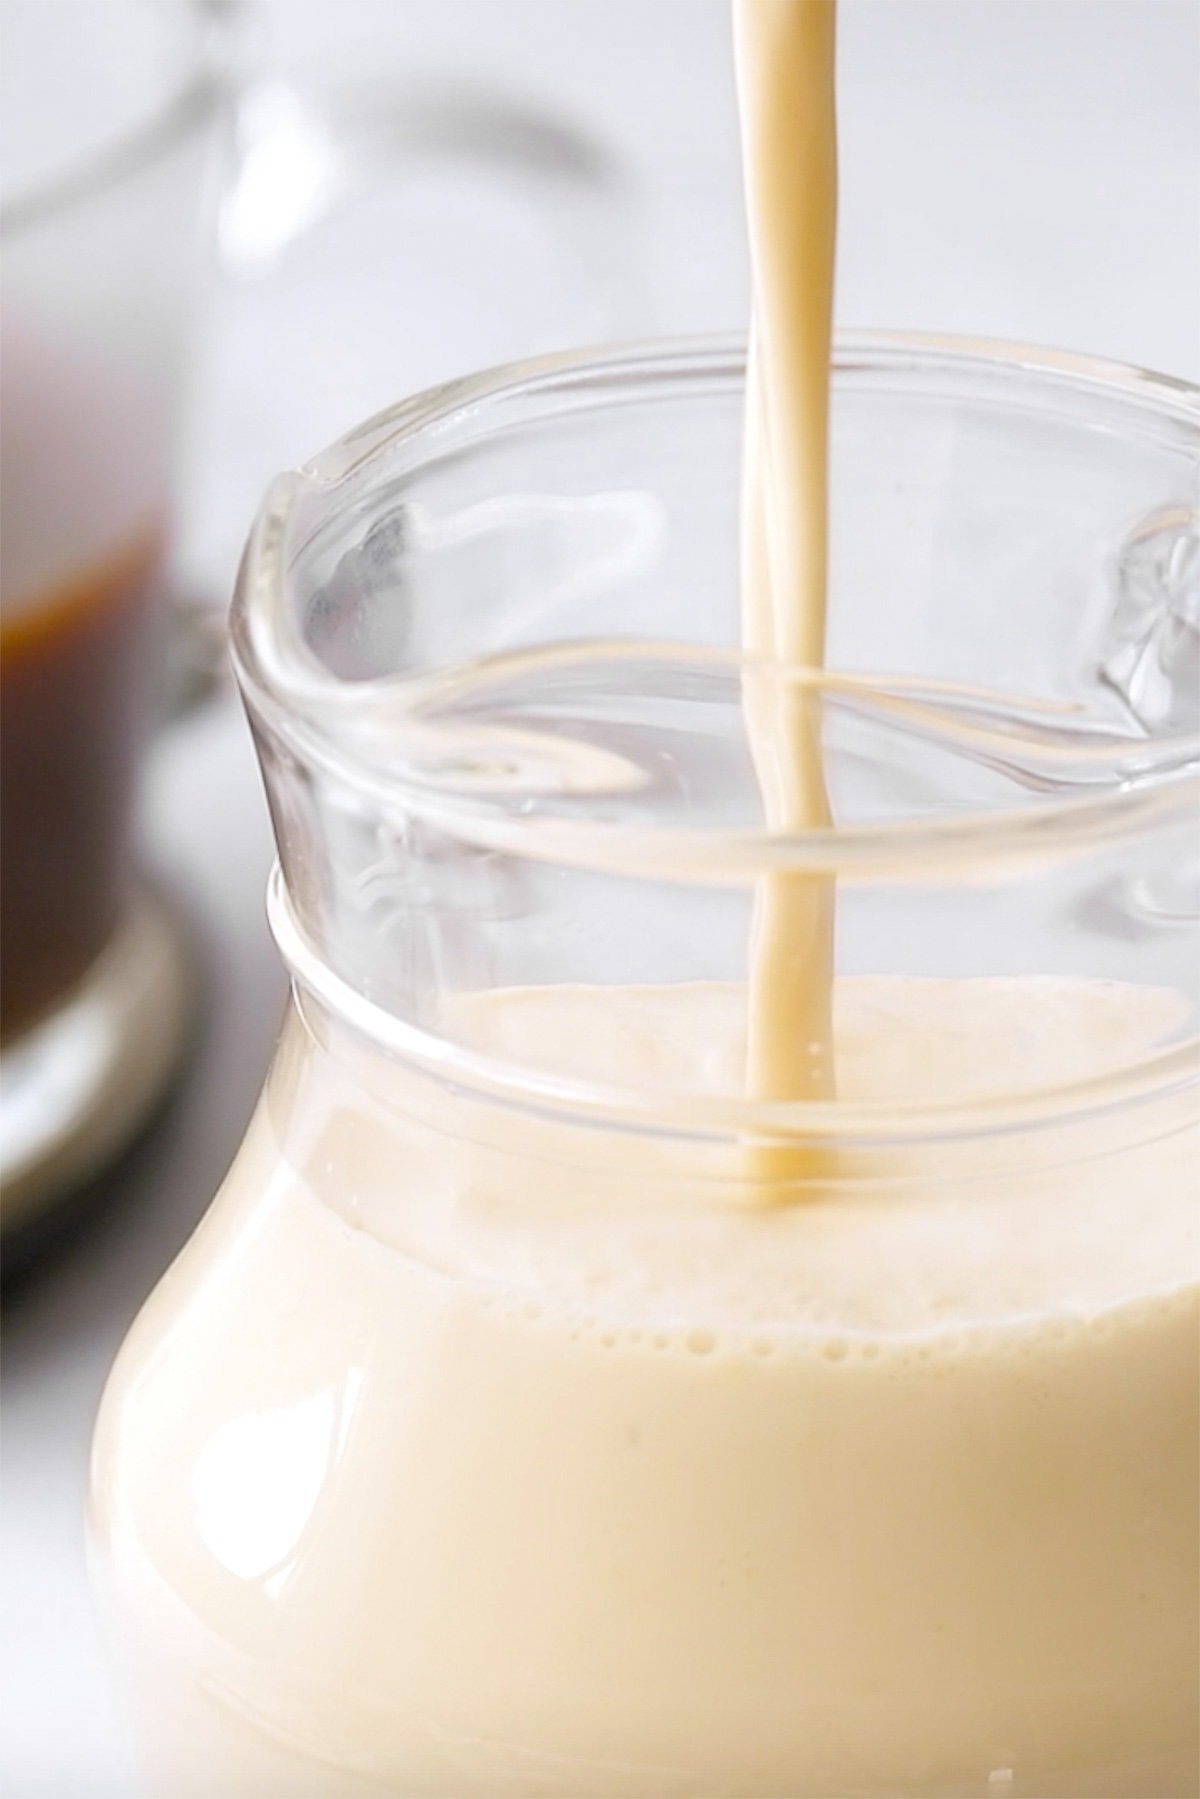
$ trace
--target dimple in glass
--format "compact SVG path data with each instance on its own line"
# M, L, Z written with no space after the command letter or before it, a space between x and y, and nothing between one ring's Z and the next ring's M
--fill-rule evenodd
M812 1799L1189 1794L1196 1784L1196 1263L1187 1187L1196 1152L1195 794L1185 584L1152 576L1187 564L1200 436L1193 394L1167 380L1043 352L886 336L844 344L836 361L830 672L749 666L737 653L737 506L742 360L737 347L682 345L525 365L426 394L368 424L271 492L249 546L234 614L235 655L266 778L280 855L269 903L295 997L260 1107L218 1203L133 1330L110 1384L96 1441L93 1533L158 1788L178 1793L667 1794ZM746 943L756 884L778 870L837 879L837 1100L751 1105L741 1091ZM765 831L745 739L747 673L802 685L821 718L834 825L790 837ZM824 1145L821 1178L765 1187L744 1147L763 1138Z

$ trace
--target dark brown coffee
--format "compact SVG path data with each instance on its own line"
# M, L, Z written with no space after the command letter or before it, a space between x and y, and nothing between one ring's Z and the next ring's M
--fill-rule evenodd
M23 601L0 626L0 1034L7 1040L39 1020L82 976L112 935L128 878L128 848L135 770L145 728L147 673L152 644L151 616L160 587L161 534L145 532L38 601Z

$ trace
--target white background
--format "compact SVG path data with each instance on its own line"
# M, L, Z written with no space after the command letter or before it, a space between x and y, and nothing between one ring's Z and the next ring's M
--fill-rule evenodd
M620 197L565 251L502 171L440 170L414 150L308 244L225 286L213 303L186 463L182 552L192 577L224 592L257 493L267 475L397 393L474 364L584 337L738 326L746 306L726 0L274 0L266 7L273 64L307 87L339 90L352 116L393 106L410 119L412 97L473 80L567 119L625 171ZM838 313L842 323L916 326L1055 343L1200 378L1200 13L1192 0L844 0L841 24L842 212ZM133 1311L210 1198L251 1106L278 1017L283 988L261 916L269 839L248 738L227 696L162 738L148 775L144 822L150 856L187 901L206 984L206 1009L188 1081L173 1112L105 1202L105 1216L8 1304L5 1328L0 1780L9 1799L103 1799L129 1793L124 1746L85 1587L81 1533L87 1440L104 1371ZM268 88L258 114L296 133L305 116Z

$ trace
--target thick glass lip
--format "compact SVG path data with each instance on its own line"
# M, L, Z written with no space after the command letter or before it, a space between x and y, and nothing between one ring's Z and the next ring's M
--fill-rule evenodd
M681 656L753 674L756 664L738 652L635 640L560 645L458 663L451 669L346 684L328 671L308 649L288 606L287 587L297 510L317 499L335 505L337 489L361 482L378 459L406 452L414 469L443 448L444 435L468 422L476 437L487 436L489 409L652 378L664 384L741 376L744 340L722 336L573 351L502 366L428 390L375 415L295 471L277 477L257 518L244 559L231 617L232 659L250 709L301 759L335 773L384 816L397 810L437 822L468 841L530 859L631 875L655 865L660 878L738 884L775 869L877 877L936 862L946 868L985 858L991 865L1028 863L1193 816L1200 792L1200 734L1176 733L1129 741L1136 754L1119 780L1090 795L1043 798L1037 805L872 824L844 824L796 833L721 827L663 829L504 812L469 792L408 778L392 764L383 773L355 739L374 702L385 704L391 733L462 683L522 671L542 657ZM1049 400L1056 390L1121 405L1125 427L1179 440L1200 459L1200 389L1185 381L1093 357L1017 343L898 331L871 331L839 336L834 371L969 376L1035 383ZM758 667L772 679L789 678L786 670ZM795 670L791 677L811 684L811 671Z
M187 22L192 39L184 75L164 96L150 117L133 129L115 136L99 153L48 181L34 183L0 204L0 235L7 239L120 184L164 156L211 119L226 93L234 56L234 35L245 14L244 0L176 0L180 17Z

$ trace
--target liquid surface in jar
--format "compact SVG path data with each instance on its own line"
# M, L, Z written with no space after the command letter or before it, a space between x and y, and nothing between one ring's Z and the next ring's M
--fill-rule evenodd
M933 1144L894 1164L891 1179L790 1206L747 1206L738 1195L739 1145L700 1179L677 1144L620 1135L582 1154L577 1129L473 1103L342 1042L327 1056L298 1024L219 1203L134 1331L110 1387L96 1455L100 1536L110 1561L163 1793L387 1794L396 1799L727 1794L756 1799L907 1794L992 1799L1181 1799L1195 1791L1198 1718L1195 1132L1164 1118L1151 1142L1104 1141L1093 1123L1041 1150L1022 1135L980 1163ZM961 1102L964 1117L999 1093L1099 1075L1140 1060L1177 1020L1174 995L1111 982L861 979L836 988L838 1083L846 1101ZM745 1047L741 988L515 990L468 1001L458 1025L476 1044L653 1093L668 1066L699 1093L735 1091Z

